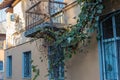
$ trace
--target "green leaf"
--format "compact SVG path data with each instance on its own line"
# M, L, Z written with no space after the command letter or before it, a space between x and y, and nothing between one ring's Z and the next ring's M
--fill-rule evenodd
M100 14L102 13L102 10L97 10L97 13Z
M97 21L94 25L95 28L98 28L98 24Z
M98 5L98 9L101 9L101 11L104 7L102 4L100 5Z
M99 16L96 16L95 19L97 21L99 21Z

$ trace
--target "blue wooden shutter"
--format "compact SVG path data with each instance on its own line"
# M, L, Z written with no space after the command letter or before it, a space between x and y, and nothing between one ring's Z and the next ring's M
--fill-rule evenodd
M6 67L6 73L7 77L11 77L12 75L12 56L7 56Z
M9 56L9 76L12 76L12 56Z
M27 63L26 54L24 54L24 77L27 77Z
M3 69L3 61L0 61L0 71L4 70Z
M22 76L27 77L31 77L31 52L25 52L23 56L23 66L24 70L23 68L23 73L24 75Z
M8 59L9 59L7 55L6 62L6 76L9 77L9 73L8 75L9 71L9 63Z

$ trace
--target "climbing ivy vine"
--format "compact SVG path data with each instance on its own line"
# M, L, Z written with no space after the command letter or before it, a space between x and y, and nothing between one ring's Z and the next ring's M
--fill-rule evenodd
M61 48L64 53L64 58L58 60L61 60L57 62L63 62L67 59L69 59L74 55L75 55L79 44L83 44L80 46L83 46L90 42L91 37L91 33L95 32L98 28L99 15L101 14L103 9L103 5L101 0L77 0L78 4L79 6L80 4L79 12L80 10L80 14L78 16L77 22L76 24L71 26L67 26L67 28L66 29L62 29L50 27L45 26L47 27L45 27L40 29L40 33L35 36L39 36L38 37L42 35L42 36L45 40L47 44L50 44L47 46L52 46L56 47L56 48L51 50L51 53L52 51L55 55L56 49L57 51L57 47ZM52 64L50 67L51 70L49 70L49 72L51 71L54 64L55 65L60 64L58 63L51 63Z
M92 33L98 29L98 26L99 16L102 12L103 8L103 5L101 0L77 0L79 5L80 5L80 14L78 15L78 19L76 25L69 26L68 25L66 29L62 29L50 27L45 26L47 27L45 27L40 29L40 32L39 36L42 32L43 37L48 44L49 42L49 46L55 46L57 48L58 46L62 47L64 52L65 58L71 58L73 53L75 54L76 53L76 49L79 43L83 44L83 45L88 41L91 39L91 33Z

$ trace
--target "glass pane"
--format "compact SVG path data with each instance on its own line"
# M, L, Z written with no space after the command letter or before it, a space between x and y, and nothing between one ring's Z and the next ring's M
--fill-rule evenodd
M117 37L120 37L120 14L117 14L115 17L116 29L116 33Z
M113 33L112 22L112 18L110 16L110 18L103 22L103 39L113 38L111 37L113 37Z
M8 56L8 70L9 76L12 76L12 56Z
M120 71L120 44L120 40L117 41L117 46L118 58L118 71ZM120 78L120 72L119 73L119 80Z
M0 61L0 70L3 70L3 61Z
M104 43L104 58L105 66L105 70L104 74L105 72L105 77L106 79L104 80L117 80L117 70L116 69L117 59L115 55L114 42L108 42Z

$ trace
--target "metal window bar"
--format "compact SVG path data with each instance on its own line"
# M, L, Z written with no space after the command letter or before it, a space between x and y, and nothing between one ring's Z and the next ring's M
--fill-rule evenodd
M103 55L104 60L103 58L104 65L103 63L103 65L105 73L104 75L104 79L107 80L119 80L119 74L120 76L119 67L119 63L120 65L119 60L119 41L120 39L118 35L117 36L117 32L120 30L117 30L117 26L119 28L118 24L119 24L118 20L119 22L119 15L116 16L114 12L114 15L113 15L106 19L103 19L105 20L101 22L103 23L108 20L109 20L110 17L112 19L112 23L111 21L113 35L109 36L108 34L106 38L105 39L103 34L102 37L102 43L103 47L102 45L103 49L102 47ZM102 26L101 28L106 27L109 28L110 26L108 27L108 24L110 23L106 22L107 25L106 26ZM108 32L112 30L109 29L104 30ZM109 66L107 65L110 64Z
M61 47L57 47L56 52L57 53L52 52L53 48L54 49L56 48L54 46L50 46L49 48L49 52L48 56L49 60L49 65L52 65L52 72L51 70L49 77L50 75L50 79L59 80L64 80L64 62L59 62L59 61L64 59L64 55L62 50ZM53 65L53 63L55 64L57 65ZM51 51L51 49L52 49L52 50ZM49 68L50 68L50 67L49 66Z

